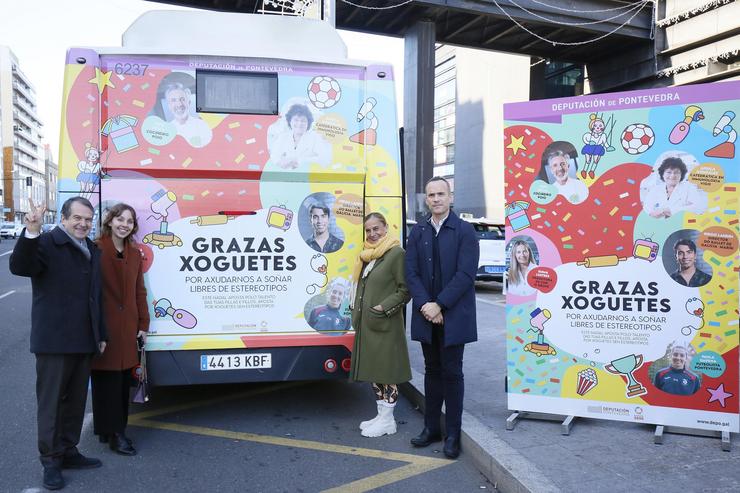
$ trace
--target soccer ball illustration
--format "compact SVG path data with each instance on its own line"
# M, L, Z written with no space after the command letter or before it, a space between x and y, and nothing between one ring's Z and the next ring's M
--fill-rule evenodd
M311 102L316 108L323 109L332 107L341 99L341 89L339 83L331 77L327 76L315 76L310 82L307 89L308 97Z
M621 144L625 151L632 155L640 154L648 150L653 145L655 138L655 136L652 128L645 124L637 123L628 125L623 132L621 138Z

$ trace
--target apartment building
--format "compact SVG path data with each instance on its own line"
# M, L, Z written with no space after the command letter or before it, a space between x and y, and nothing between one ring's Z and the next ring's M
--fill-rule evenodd
M47 206L47 210L44 222L49 224L57 222L57 191L58 169L58 163L55 162L49 144L44 144L45 164L45 175L46 197L45 201Z
M661 0L657 24L656 48L659 68L657 76L673 85L740 79L740 2L733 0Z
M442 45L437 45L435 55L434 135L433 137L434 159L433 175L446 177L453 187L455 209L460 212L468 212L477 217L484 216L501 223L504 221L503 152L503 103L529 100L530 57Z
M7 221L22 221L23 216L28 210L29 197L40 204L46 202L47 194L44 148L42 142L42 123L37 113L36 94L32 83L21 69L19 60L8 46L0 46L0 144L2 148L2 187L3 219Z

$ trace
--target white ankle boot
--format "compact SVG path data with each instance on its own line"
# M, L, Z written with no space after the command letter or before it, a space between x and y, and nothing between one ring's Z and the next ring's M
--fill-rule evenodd
M385 435L395 434L397 430L396 423L393 414L395 403L391 404L385 401L379 401L379 417L373 424L362 430L361 434L366 437L377 437Z
M377 415L373 418L369 420L361 422L359 426L360 430L364 430L368 427L376 422L380 417L382 404L385 401L381 400L377 400L376 402L377 408Z

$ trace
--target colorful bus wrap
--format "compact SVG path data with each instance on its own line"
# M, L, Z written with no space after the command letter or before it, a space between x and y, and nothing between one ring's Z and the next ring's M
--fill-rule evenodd
M393 72L389 65L350 62L338 33L323 21L207 12L170 11L145 13L124 35L122 48L70 48L66 59L59 178L59 205L75 194L89 198L96 207L97 226L111 205L124 201L136 209L140 227L135 238L145 260L145 276L151 320L147 351L150 382L156 385L347 378L354 335L349 308L352 269L363 243L362 215L380 210L388 220L391 233L401 236L402 192ZM301 42L285 43L284 36Z

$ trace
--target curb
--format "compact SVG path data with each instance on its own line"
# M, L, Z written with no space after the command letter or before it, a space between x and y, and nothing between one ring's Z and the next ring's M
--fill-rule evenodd
M527 459L498 436L494 430L482 423L468 412L463 411L462 420L461 446L464 452L470 455L476 468L492 483L497 490L503 493L554 493L562 491L538 469L536 465ZM403 395L423 412L424 408L423 376L412 368L412 381L400 385L400 389ZM418 387L411 382L420 382Z

